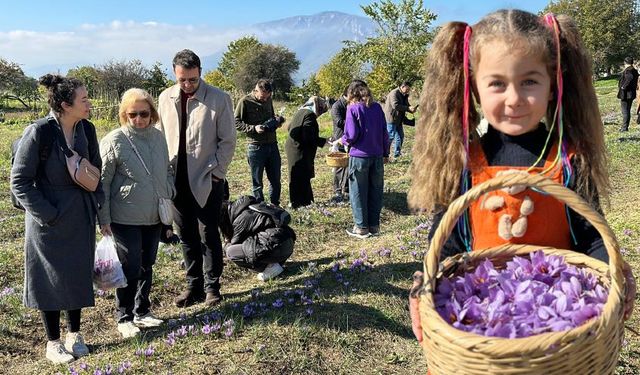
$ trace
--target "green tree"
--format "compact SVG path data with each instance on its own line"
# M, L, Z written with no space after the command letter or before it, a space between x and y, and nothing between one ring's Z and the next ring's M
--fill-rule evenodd
M354 79L364 77L363 61L354 53L352 49L345 48L332 57L330 61L320 67L316 75L316 79L319 86L319 91L321 95L337 98L341 96L347 85Z
M228 92L233 92L234 89L233 82L218 69L213 69L206 73L203 78L207 83Z
M148 70L147 77L144 84L144 88L152 94L152 95L157 96L163 90L168 87L168 82L167 75L160 62L155 62L153 66Z
M421 77L421 67L429 46L434 36L430 26L437 16L424 7L423 0L402 0L397 3L390 0L381 0L360 8L377 24L377 35L367 39L364 43L346 42L347 46L352 49L355 54L362 56L364 61L372 65L372 71L382 71L387 74L375 74L368 77L370 86L377 87L373 92L374 96L379 97L395 87L404 80L419 81ZM384 79L372 83L372 79Z
M35 100L39 97L38 86L37 82L34 78L26 76L23 71L17 63L0 58L0 98L4 98L17 100L26 108L31 108L31 106L26 102Z
M270 44L263 44L258 47L253 49L250 53L243 54L243 59L238 61L232 77L236 89L248 92L252 90L257 80L261 78L266 78L272 81L274 88L274 95L276 98L285 99L290 90L293 85L292 75L299 67L300 63L295 54L295 53L283 46L279 46Z
M292 87L288 95L289 100L297 104L301 104L305 102L308 98L314 95L321 95L320 90L320 86L315 74L311 74L307 79L302 81L302 85L298 86Z
M67 77L71 77L76 78L80 80L84 83L86 87L90 97L95 96L101 80L101 72L94 67L88 66L80 66L75 68L70 69L67 73Z
M618 68L625 56L638 56L640 49L640 17L637 0L612 0L604 2L599 0L552 0L542 13L551 12L557 14L565 14L571 16L576 23L585 45L589 50L593 59L594 71L599 72L611 72L612 68Z
M255 36L246 36L229 43L227 50L223 55L217 69L221 72L224 77L232 77L235 72L238 65L243 60L243 55L257 49L262 45Z

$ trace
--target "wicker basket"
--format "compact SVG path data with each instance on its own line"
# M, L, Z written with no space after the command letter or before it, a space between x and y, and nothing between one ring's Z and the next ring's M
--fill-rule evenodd
M424 337L423 346L430 373L434 375L451 374L563 374L613 374L617 364L623 333L623 320L624 280L622 272L622 260L615 237L605 220L574 192L550 180L538 175L511 174L497 177L474 187L451 204L435 233L426 256L424 266L425 287L420 298L420 312ZM458 330L444 321L435 309L434 296L437 279L452 273L455 268L460 266L472 268L484 259L489 258L497 264L502 264L516 255L525 255L541 248L546 254L563 255L567 263L590 269L610 291L601 315L576 328L561 332L546 333L523 338L511 339L483 336ZM439 258L443 245L455 226L457 220L472 202L482 197L485 193L514 185L527 185L550 194L587 219L601 234L610 259L609 265L582 254L570 251L531 245L506 245L469 253L465 260L443 262L443 269L439 269Z
M348 166L348 161L349 157L347 153L343 152L332 152L326 155L326 161L328 166L332 167L343 168Z

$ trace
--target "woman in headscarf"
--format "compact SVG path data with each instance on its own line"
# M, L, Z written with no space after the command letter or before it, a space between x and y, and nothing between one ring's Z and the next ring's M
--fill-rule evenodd
M290 203L292 208L310 205L314 200L311 184L311 179L315 176L314 169L314 162L317 148L324 146L326 143L326 138L319 137L319 126L317 120L318 117L327 111L328 107L325 100L317 96L312 96L306 103L302 105L294 115L288 127L289 134L285 144L289 173L289 185Z

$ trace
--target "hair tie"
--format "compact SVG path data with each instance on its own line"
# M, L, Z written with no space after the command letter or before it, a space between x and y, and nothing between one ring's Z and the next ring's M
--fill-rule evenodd
M462 126L463 140L466 154L465 167L468 162L469 156L469 118L470 92L469 56L469 47L472 29L468 24L465 29L463 43L463 68L464 82L463 103Z

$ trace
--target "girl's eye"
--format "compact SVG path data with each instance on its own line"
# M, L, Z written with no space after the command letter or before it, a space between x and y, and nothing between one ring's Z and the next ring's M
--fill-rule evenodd
M523 85L527 86L534 85L538 83L536 80L530 79L526 79L528 80L523 81Z
M499 81L495 80L497 81L492 81L489 83L489 87L504 87L504 83L501 81Z

